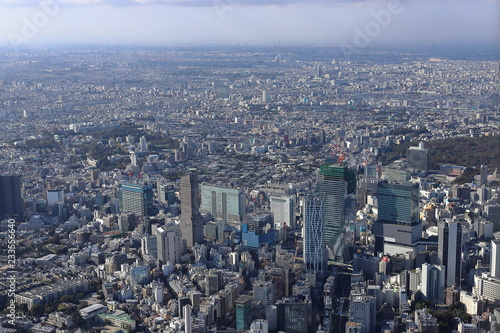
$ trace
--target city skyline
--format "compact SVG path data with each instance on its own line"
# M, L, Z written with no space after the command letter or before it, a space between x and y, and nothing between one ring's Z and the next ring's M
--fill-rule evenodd
M223 0L201 1L120 1L80 0L46 0L41 2L34 0L15 1L3 0L0 4L0 46L27 47L67 44L120 44L161 45L221 43L283 43L288 44L301 43L346 44L362 48L387 43L481 42L497 45L500 40L499 2L494 0L474 1L327 1L276 1Z
M0 235L1 251L0 332L96 333L101 331L195 333L242 331L254 333L413 332L500 332L500 54L495 34L497 1L382 1L216 0L212 1L108 0L0 0L0 45L0 124L0 200Z

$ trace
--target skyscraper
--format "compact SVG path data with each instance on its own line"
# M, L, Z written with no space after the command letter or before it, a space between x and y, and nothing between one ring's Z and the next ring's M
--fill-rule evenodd
M344 244L343 235L345 224L344 211L345 213L345 200L347 194L354 192L356 184L354 172L346 167L341 166L325 165L320 168L319 181L320 192L323 196L324 200L323 204L324 214L325 236L325 243L331 258L337 261L344 261Z
M174 204L176 200L175 189L173 185L171 184L159 184L157 185L158 191L158 197L161 202L170 204Z
M425 262L422 266L421 286L422 293L426 299L431 300L436 303L443 303L445 286L444 286L446 269L442 266L438 265L432 265Z
M183 308L185 324L185 333L192 333L192 316L191 318L192 309L190 305L185 305Z
M323 212L323 196L319 197L314 197L310 196L306 198L305 204L304 227L303 251L304 261L306 268L306 272L316 272L321 273L326 270L326 261L327 257L326 255L324 227Z
M322 78L323 76L323 69L321 65L318 65L316 75L317 78Z
M277 301L276 305L278 322L278 330L290 333L307 333L309 326L309 309L311 305L309 300L304 299L304 297L296 296L293 297L283 298Z
M191 247L196 243L201 243L203 240L203 221L199 209L198 174L196 169L190 169L188 173L181 177L180 187L181 209L181 218L180 216L182 238L185 242L187 247Z
M221 219L228 221L242 221L243 216L245 213L245 194L243 190L213 186L203 185L201 187L201 200L200 213L210 213L214 218Z
M0 216L22 217L23 213L23 202L21 194L21 176L17 175L0 175Z
M360 323L361 325L361 329L358 333L367 333L371 332L373 328L376 324L376 299L374 296L362 295L355 295L351 297L350 302L349 315L349 319L351 322Z
M135 167L138 167L138 157L136 153L134 152L133 151L130 155L131 165Z
M480 168L480 185L486 185L488 182L488 166L486 165L481 165Z
M169 260L172 264L176 264L179 262L181 253L181 232L178 224L172 224L164 225L156 229L157 242L157 255L159 260L165 265Z
M253 296L254 300L262 302L263 306L268 306L273 305L274 302L273 297L273 290L274 292L273 283L270 281L266 281L258 280L253 283Z
M461 277L461 264L462 242L462 227L460 222L445 218L438 221L438 264L446 267L445 278L445 286L449 287L454 284L458 286L460 285Z
M295 203L294 196L270 196L270 204L271 210L274 214L274 222L277 229L283 228L285 225L290 228L295 228Z
M378 220L384 223L389 223L403 225L413 225L419 223L419 188L418 184L396 184L384 182L378 184L378 208L379 206Z
M265 90L263 90L262 93L262 103L268 103L270 100L270 95L269 91Z
M121 189L122 211L125 213L135 213L133 214L144 216L148 215L148 208L152 207L153 199L153 194L152 185L144 184L138 184L126 183L122 185Z
M490 272L492 277L496 278L500 278L500 240L496 239L495 239L491 241L491 265L490 263L491 270Z
M406 252L413 249L414 244L422 237L422 225L419 219L419 185L407 183L401 184L382 182L378 186L377 190L378 206L378 219L373 228L373 232L376 237L376 247L377 251L392 255Z
M257 249L262 245L260 244L266 244L270 247L274 246L276 241L276 233L274 227L274 219L272 214L269 214L260 212L255 214L247 214L244 218L244 220L241 225L241 232L242 244L250 248Z
M141 238L141 248L143 255L145 254L150 255L156 258L157 258L158 254L157 241L157 236L150 236L146 235Z
M236 301L236 330L248 330L252 321L249 317L253 306L252 301L252 297L245 295L241 295Z
M423 142L420 142L419 146L417 147L409 147L407 151L407 166L409 169L426 170L427 170L428 149L425 148Z
M148 146L146 138L143 135L140 139L140 150L142 151L146 151L148 150Z

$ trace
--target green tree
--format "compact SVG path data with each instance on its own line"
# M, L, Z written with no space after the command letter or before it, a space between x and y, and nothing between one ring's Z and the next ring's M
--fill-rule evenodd
M33 305L30 311L33 315L34 316L41 316L44 312L44 308L40 305Z
M53 244L58 245L60 244L60 238L59 234L54 234L52 238L49 240L49 244Z
M60 302L66 303L64 302L70 302L71 298L71 296L69 295L64 295L60 298Z
M20 304L17 306L17 310L21 313L23 313L23 314L28 312L29 310L27 304Z
M438 321L439 327L440 332L451 332L452 329L454 325L454 320L455 316L448 310L441 310L435 312L434 315Z
M77 308L79 309L82 309L86 307L88 307L88 302L86 301L82 301L78 304Z

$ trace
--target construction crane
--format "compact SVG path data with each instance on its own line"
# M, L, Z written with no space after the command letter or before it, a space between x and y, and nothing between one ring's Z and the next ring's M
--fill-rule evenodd
M344 164L345 158L346 160L345 154L341 149L341 148L340 144L336 144L332 146L332 151L331 155L333 160L337 159L337 163L341 166L345 165Z
M343 165L345 158L345 153L342 152L342 153L338 159L338 163L340 166L344 166Z
M369 161L370 161L371 155L371 151L369 151L365 160L363 164L365 165L363 166L367 166Z

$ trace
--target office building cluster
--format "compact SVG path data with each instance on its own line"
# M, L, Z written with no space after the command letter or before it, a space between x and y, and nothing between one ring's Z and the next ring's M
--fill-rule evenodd
M16 318L0 313L0 330L7 332L79 333L100 331L206 333L220 331L327 333L500 332L500 178L497 152L493 151L489 161L462 165L446 154L436 163L432 144L438 140L462 140L471 149L477 148L470 138L498 141L500 113L498 101L500 73L492 61L422 58L420 54L373 52L372 60L339 60L339 53L324 55L321 48L259 49L240 47L202 53L195 48L173 50L128 48L107 50L63 48L54 54L44 50L32 51L40 62L26 62L21 51L16 71L0 60L0 166L0 241L3 247L0 280L7 287L15 271L15 295L10 296L8 287L0 291L0 308L7 309L11 298L15 304ZM15 230L15 266L9 266L9 230ZM395 151L400 155L382 165L382 156Z

